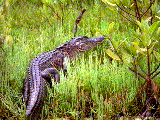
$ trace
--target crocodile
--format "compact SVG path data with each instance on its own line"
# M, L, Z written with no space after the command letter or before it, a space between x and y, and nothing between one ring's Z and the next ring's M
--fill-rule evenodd
M54 79L55 84L60 82L60 77L59 72L61 69L66 77L67 74L66 59L69 59L70 61L74 60L77 56L79 56L95 47L99 44L103 42L105 38L104 36L93 38L89 38L86 36L80 36L71 39L64 44L56 48L55 50L42 53L42 54L36 57L31 61L28 71L28 75L24 82L24 88L23 86L24 91L23 95L24 99L24 103L26 104L26 115L27 119L40 119L41 114L45 99L47 95L47 87L49 84L51 88L52 87L52 83L51 79Z

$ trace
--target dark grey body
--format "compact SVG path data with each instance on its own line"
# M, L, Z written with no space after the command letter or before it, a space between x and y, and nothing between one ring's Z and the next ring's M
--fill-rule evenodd
M47 92L47 87L48 83L52 86L51 78L54 78L55 82L59 82L60 81L60 77L58 71L60 71L62 69L64 73L65 76L67 72L67 71L65 63L67 63L64 61L66 57L70 59L71 61L81 54L90 50L96 46L100 43L102 43L104 39L104 37L94 38L89 38L85 36L79 36L81 37L72 38L72 39L56 49L57 50L53 51L46 52L40 55L33 59L30 65L28 72L28 76L25 81L24 84L24 99L26 106L26 115L28 119L39 119L41 114Z

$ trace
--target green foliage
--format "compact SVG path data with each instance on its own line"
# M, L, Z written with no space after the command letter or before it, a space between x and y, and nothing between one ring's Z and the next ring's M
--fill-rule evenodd
M138 93L137 99L141 98L140 97L140 93L141 95L143 89L146 93L146 97L143 99L146 99L146 105L142 106L146 109L142 116L146 116L146 111L148 112L148 108L155 109L155 105L157 107L159 106L153 102L152 98L156 101L158 102L159 97L159 93L158 82L160 72L159 69L160 65L159 58L159 38L160 34L159 33L160 25L160 21L158 20L153 20L158 11L155 9L159 7L159 6L156 1L151 1L146 4L145 3L141 1L142 3L136 2L138 1L133 1L133 5L135 9L133 10L127 5L122 1L116 2L118 1L114 1L114 4L120 9L119 13L125 18L136 25L136 30L133 30L132 34L134 38L132 41L125 41L123 45L121 47L117 47L113 41L110 40L114 37L109 38L109 39L112 46L112 51L108 48L107 53L112 59L117 60L121 60L121 64L127 62L129 65L129 69L139 78L137 79L141 78L146 81L141 85L141 88ZM150 11L150 17L146 18L142 17L147 14L150 9L151 13ZM143 12L142 4L145 4L145 6L149 8ZM107 0L103 2L107 2L110 6L115 7L111 2ZM135 18L126 18L128 17L133 16L132 12L135 12ZM127 54L128 58L125 57ZM127 17L124 15L126 13ZM128 9L129 11L126 10Z
M130 103L134 98L133 96L135 95L139 85L136 81L132 81L129 79L134 79L131 72L126 73L123 71L126 71L127 67L125 66L117 67L116 62L115 62L113 67L105 58L105 60L104 65L101 66L97 57L96 59L95 57L96 61L93 61L93 55L97 54L96 50L95 52L90 53L88 62L86 62L86 60L83 55L80 59L80 63L78 59L72 63L74 65L68 65L68 77L67 79L62 76L64 75L61 75L61 81L63 81L59 85L54 87L54 94L52 91L50 94L50 98L51 100L49 104L51 107L53 104L57 107L53 107L51 111L52 111L51 116L63 117L67 114L75 119L84 114L86 114L86 107L92 108L91 109L90 113L94 112L94 115L98 115L98 119L102 118L103 119L110 118L116 113L121 112L122 108L118 110L116 110L116 108L122 106L127 108ZM120 102L116 104L115 101L116 101ZM127 99L124 98L127 97ZM78 110L81 109L81 111ZM76 114L76 116L73 115ZM79 67L74 67L77 66ZM48 110L47 108L46 111Z
M158 0L142 0L144 1L136 0L138 1L130 0L102 0L105 4L111 6L113 10L118 10L118 13L122 16L123 20L127 20L129 22L133 24L133 26L137 25L137 24L136 20L141 21L143 19L150 19L150 23L152 24L154 22L160 20L159 17L160 14L159 13L160 4L159 6L158 2L159 4ZM150 11L152 12L149 12Z
M116 61L120 60L119 56L117 55L115 55L117 54L113 52L109 49L107 49L106 52L113 60L118 60Z

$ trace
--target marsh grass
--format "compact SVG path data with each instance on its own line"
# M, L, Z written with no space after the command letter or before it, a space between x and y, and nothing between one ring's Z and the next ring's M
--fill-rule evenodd
M64 77L62 72L60 72L61 76L61 83L52 87L54 88L48 88L49 93L43 112L42 116L47 119L60 118L65 118L76 119L90 117L90 118L105 119L109 119L117 117L121 114L128 116L134 115L129 110L130 105L136 109L136 105L131 104L139 88L140 84L132 73L128 69L127 64L121 65L115 61L109 62L108 57L104 52L109 46L106 39L105 42L94 50L89 52L73 61L68 63L68 77ZM5 13L1 14L2 22L1 30L1 35L5 36L2 53L1 51L3 61L1 71L0 98L1 98L0 102L2 110L1 113L0 118L15 119L24 119L25 113L25 105L23 104L22 91L23 81L27 74L27 69L31 60L36 56L46 51L53 50L57 47L73 37L73 31L75 19L80 14L80 10L73 6L68 7L68 10L65 9L63 14L59 11L60 18L58 18L52 14L51 9L45 6L38 7L30 3L27 3L22 5L14 5L10 7L10 14ZM126 31L118 31L126 28L126 26L122 26L117 14L111 10L96 2L95 5L90 7L86 5L87 11L82 19L81 23L79 25L77 35L85 35L89 37L103 35L107 34L105 30L112 21L116 22L116 33L113 38L114 42L120 42L126 38L129 42L132 38L130 31L130 29ZM5 18L5 14L7 14L8 18Z
M95 55L97 56L97 52L90 52L88 63L83 56L77 60L73 62L73 66L68 65L68 77L66 78L61 75L61 82L59 85L55 85L49 94L50 102L46 105L52 106L50 116L62 117L67 116L67 117L76 119L80 118L84 118L88 115L98 119L103 119L110 118L122 112L127 115L128 104L133 100L139 85L136 81L130 79L136 79L131 72L126 73L127 66L117 67L116 62L113 62L113 65L110 64L106 58L103 64L100 64L97 57L95 59L93 63L93 56ZM48 107L46 107L45 111L48 111Z

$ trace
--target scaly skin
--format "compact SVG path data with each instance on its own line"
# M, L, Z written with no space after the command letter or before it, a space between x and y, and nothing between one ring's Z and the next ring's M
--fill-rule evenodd
M81 54L90 50L95 47L100 43L102 43L105 38L106 37L93 38L89 38L85 36L81 36L79 37L73 38L69 41L57 48L55 49L57 50L53 51L46 52L40 55L33 59L30 65L28 72L28 77L25 79L24 84L24 101L26 105L26 113L27 119L39 119L41 118L40 115L42 111L42 106L43 108L44 103L47 93L47 86L49 82L51 88L52 85L51 78L54 78L55 82L60 82L60 77L58 71L60 71L62 69L64 73L65 76L67 72L67 71L65 63L65 58L69 58L71 61Z

